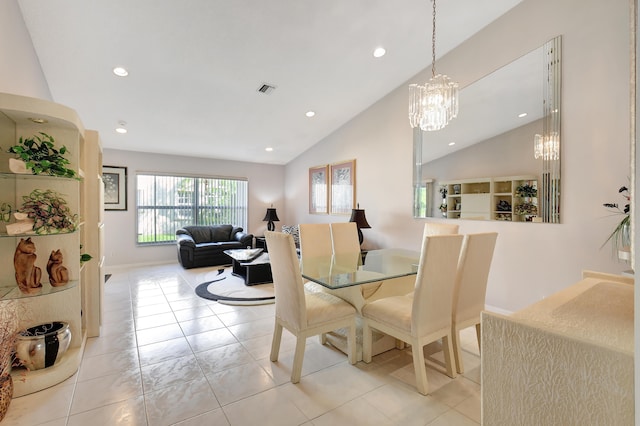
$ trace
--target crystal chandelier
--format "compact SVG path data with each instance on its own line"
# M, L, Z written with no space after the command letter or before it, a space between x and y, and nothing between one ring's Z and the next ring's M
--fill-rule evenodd
M436 12L436 0L432 0L433 4L432 60L432 77L428 82L423 85L413 84L409 85L409 120L412 128L419 127L424 131L433 131L443 129L458 113L458 83L452 81L448 76L440 74L436 74L435 68Z
M543 136L537 133L534 138L534 155L535 159L543 158L545 160L559 160L559 136L557 132L552 132L547 136Z

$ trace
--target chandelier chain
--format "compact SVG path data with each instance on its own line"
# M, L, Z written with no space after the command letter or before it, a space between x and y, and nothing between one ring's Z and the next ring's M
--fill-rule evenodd
M435 77L436 73L435 73L436 51L435 52L436 34L436 0L432 0L433 4L432 21L432 77Z

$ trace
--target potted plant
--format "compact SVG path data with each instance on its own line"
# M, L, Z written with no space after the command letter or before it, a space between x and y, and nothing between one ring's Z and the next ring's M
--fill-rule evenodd
M525 184L519 185L516 189L516 196L520 197L525 198L537 197L537 188L530 184L526 183Z
M68 159L63 156L68 152L64 145L59 149L55 149L55 141L53 137L41 131L39 134L29 138L24 138L20 137L19 143L9 148L7 152L17 154L19 160L23 161L25 170L31 170L34 175L43 174L62 177L73 178L78 178L75 170L65 167L70 163ZM20 171L13 170L19 173Z
M23 196L23 206L17 211L27 215L28 219L33 220L33 230L38 234L48 234L74 232L76 228L77 215L72 214L66 202L58 192L51 190L43 190L35 189L27 196Z
M603 206L608 209L612 213L618 215L622 215L622 218L602 246L603 248L610 240L614 252L620 260L629 260L629 248L631 244L630 225L631 220L630 215L630 195L627 186L623 186L619 188L618 193L622 195L626 202L626 203L622 209L618 203L603 203Z

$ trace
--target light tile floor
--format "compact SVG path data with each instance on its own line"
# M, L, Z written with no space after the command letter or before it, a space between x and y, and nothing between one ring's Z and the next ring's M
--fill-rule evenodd
M427 370L431 394L425 397L417 393L410 350L394 350L375 356L371 365L360 362L353 366L348 363L345 355L331 347L320 345L317 338L307 340L301 383L294 385L289 382L294 346L294 338L285 330L278 363L271 363L269 357L275 305L229 306L199 298L184 277L179 265L164 265L116 271L105 286L104 319L101 337L88 339L82 363L75 376L51 388L13 400L1 426L156 425L210 426L223 425L388 425L471 426L480 424L480 362L473 328L463 331L465 374L451 380L436 369L443 353L433 348Z

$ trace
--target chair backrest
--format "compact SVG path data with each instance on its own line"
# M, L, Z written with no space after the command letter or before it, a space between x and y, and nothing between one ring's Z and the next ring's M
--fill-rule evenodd
M325 223L323 224L299 224L300 242L300 252L302 257L307 256L311 256L315 257L320 256L331 256L332 252L332 245L330 224Z
M303 283L293 237L289 234L277 232L265 231L265 237L269 251L275 294L276 316L297 330L305 329L307 323L307 315Z
M427 236L437 235L441 235L458 234L459 230L459 225L457 224L444 223L434 222L426 222L424 231Z
M412 335L417 336L424 336L451 326L452 300L453 290L461 247L464 235L428 235L425 226L413 300L412 313Z
M360 245L356 222L341 222L339 223L330 223L332 242L332 249L334 254L339 255L347 253L360 253Z
M480 319L480 313L485 307L485 302L487 282L497 237L497 232L470 234L465 236L461 252L454 289L452 308L453 321L459 322L475 318Z

